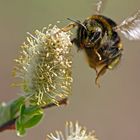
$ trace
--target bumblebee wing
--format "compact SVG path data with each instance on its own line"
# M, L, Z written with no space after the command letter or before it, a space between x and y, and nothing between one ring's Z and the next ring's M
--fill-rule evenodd
M99 14L103 11L105 3L106 3L106 0L98 0L95 7L97 8L95 8L96 10L96 14Z
M120 31L127 39L132 40L140 40L140 10L138 10L134 15L124 20L121 24L114 28L116 28L116 31Z

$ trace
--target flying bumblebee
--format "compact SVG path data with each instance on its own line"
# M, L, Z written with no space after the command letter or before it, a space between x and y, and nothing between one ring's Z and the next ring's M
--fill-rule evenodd
M82 23L79 21L74 21L70 19L72 22L67 26L62 29L64 31L70 30L70 29L75 27L76 26L78 27L77 32L77 36L72 41L78 48L78 50L84 50L86 54L89 65L92 68L96 71L96 77L95 82L99 87L99 80L98 82L99 77L105 73L107 69L112 69L116 67L119 63L121 59L123 48L123 46L119 35L118 32L121 32L127 39L132 40L140 40L140 11L137 11L135 14L128 18L124 20L121 24L117 25L116 22L109 18L105 16L101 15L102 5L103 1L99 0L97 4L96 5L96 14L89 17Z

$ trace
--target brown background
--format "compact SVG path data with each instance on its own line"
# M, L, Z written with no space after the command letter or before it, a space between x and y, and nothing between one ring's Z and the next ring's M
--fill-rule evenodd
M70 103L68 107L52 108L47 110L43 121L36 127L28 131L27 135L21 139L26 140L45 140L46 134L47 134L56 130L63 130L65 121L74 121L78 120L82 125L87 127L90 130L95 129L99 140L140 140L140 92L140 41L129 41L122 36L122 40L124 45L124 54L120 65L115 70L107 72L101 79L101 87L100 89L94 84L95 72L89 68L85 60L83 53L77 53L75 47L73 50L73 74L74 80L72 96L70 98ZM14 65L13 59L17 58L19 47L24 41L26 36L26 32L32 32L36 29L42 29L42 27L46 26L50 23L55 24L57 20L61 20L60 27L62 27L68 23L66 19L67 17L83 21L85 17L92 14L95 0L23 0L0 0L0 91L0 101L8 101L18 96L21 92L19 89L13 88L10 86L14 78L10 75ZM138 9L140 9L140 0L108 0L105 7L103 14L110 17L119 23L126 17L128 17ZM7 131L0 134L0 140L20 140L14 131Z

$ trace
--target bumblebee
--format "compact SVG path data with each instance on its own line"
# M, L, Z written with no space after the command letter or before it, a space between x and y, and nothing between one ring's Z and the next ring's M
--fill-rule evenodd
M62 29L65 31L75 27L76 26L78 27L77 31L77 35L72 41L78 48L78 50L84 50L90 67L94 69L96 72L96 77L95 82L99 87L100 85L98 80L101 75L103 75L107 70L108 69L112 69L116 67L119 63L121 59L123 48L123 46L120 37L118 33L120 31L124 36L130 40L139 40L140 38L140 11L137 11L135 14L128 18L124 20L121 24L117 25L116 22L109 18L105 16L101 15L102 5L103 1L99 0L96 6L96 14L89 17L82 23L79 21L74 21L67 26Z

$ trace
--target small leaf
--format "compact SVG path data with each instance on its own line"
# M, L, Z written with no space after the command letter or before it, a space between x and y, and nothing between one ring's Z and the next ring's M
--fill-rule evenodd
M24 102L25 98L26 97L19 97L19 98L10 102L6 104L7 103L1 103L0 106L0 126L1 126L10 121L16 118L19 113L20 107Z
M27 121L24 125L26 128L30 128L34 126L39 123L43 116L43 114L39 114L37 115L36 115L31 118L29 118L31 119Z
M23 120L21 120L24 126L27 128L33 127L35 125L40 121L43 116L43 110L37 106L30 106L32 107L28 107L24 109L21 115L21 119Z
M43 115L43 110L38 106L32 106L25 108L24 112L24 116L25 114L29 116L32 115L34 115L37 114L35 115L40 114L42 113Z
M11 106L11 116L14 116L18 114L16 113L19 113L20 106L23 104L24 104L25 96L24 98L23 96L19 98L13 102L12 102L10 106Z
M25 110L25 104L22 104L20 107L20 117L24 115L25 113L24 114Z
M31 106L27 107L23 104L24 105L21 105L20 109L20 113L18 118L16 122L16 128L18 137L19 136L24 135L26 131L26 128L30 128L34 126L39 123L43 116L43 111L40 107L36 106Z
M20 122L18 118L16 121L16 127L17 135L19 136L23 136L26 132L26 131L22 123L21 124L21 120Z

